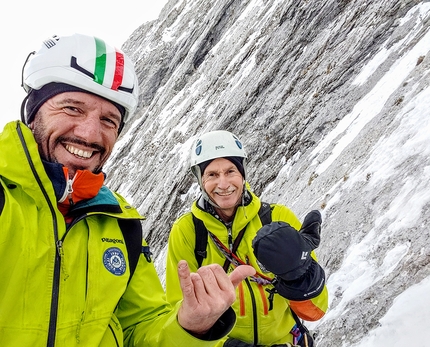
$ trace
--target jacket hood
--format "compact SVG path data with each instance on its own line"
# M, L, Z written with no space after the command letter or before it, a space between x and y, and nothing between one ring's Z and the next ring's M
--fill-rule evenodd
M42 200L46 200L43 193L39 188L41 184L46 188L46 192L52 200L52 203L56 205L56 199L52 184L47 175L40 157L37 144L30 129L25 124L20 121L14 121L7 124L0 135L0 175L6 184L20 186L27 192L34 197L36 201Z

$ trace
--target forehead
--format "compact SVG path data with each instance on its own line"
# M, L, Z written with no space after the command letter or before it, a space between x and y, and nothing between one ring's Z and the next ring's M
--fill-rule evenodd
M94 94L82 92L74 91L64 92L56 95L51 98L52 102L60 104L67 103L79 104L83 106L95 108L98 107L102 107L110 112L120 114L118 108L110 101Z
M216 158L209 164L205 170L205 172L210 171L216 171L220 170L221 171L226 170L232 168L237 168L235 164L229 160L224 158Z

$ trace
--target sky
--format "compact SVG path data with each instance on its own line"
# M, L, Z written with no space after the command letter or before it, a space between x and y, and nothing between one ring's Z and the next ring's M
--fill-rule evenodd
M2 67L2 82L0 86L0 99L2 106L2 113L0 117L0 133L5 124L12 120L20 119L21 100L25 97L25 93L21 86L21 70L28 53L39 48L44 40L53 35L67 35L75 32L97 36L115 47L120 48L134 30L144 23L156 19L167 0L123 0L119 2L111 2L75 0L71 2L48 0L40 0L36 1L12 1L3 15L9 19L0 21L0 39L2 50L0 57L0 63Z

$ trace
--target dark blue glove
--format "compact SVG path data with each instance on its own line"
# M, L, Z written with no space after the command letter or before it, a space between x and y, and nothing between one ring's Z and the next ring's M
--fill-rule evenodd
M254 347L254 344L249 344L237 339L232 338L228 338L223 345L223 347Z
M306 216L299 232L287 223L283 222L273 222L262 227L258 232L252 243L255 255L264 268L276 275L276 279L274 282L275 287L280 294L290 300L305 300L316 296L324 289L325 277L324 271L319 265L311 256L311 252L320 245L320 234L322 219L319 211L313 210Z

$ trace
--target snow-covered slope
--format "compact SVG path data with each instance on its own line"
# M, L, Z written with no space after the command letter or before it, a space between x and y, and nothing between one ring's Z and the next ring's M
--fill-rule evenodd
M144 223L145 236L153 250L160 275L163 279L165 248L169 230L174 220L188 209L199 189L188 170L188 155L193 138L208 130L225 129L236 133L244 142L249 154L248 166L250 186L266 201L285 203L302 219L309 210L317 208L323 212L323 240L316 254L326 270L330 295L330 310L321 321L308 325L318 332L319 346L388 346L397 345L430 346L430 294L430 254L429 239L430 217L430 53L430 2L399 0L364 1L198 0L171 0L164 8L158 20L143 25L135 31L123 47L136 63L140 81L140 110L126 128L107 167L109 185L127 197L148 218Z

